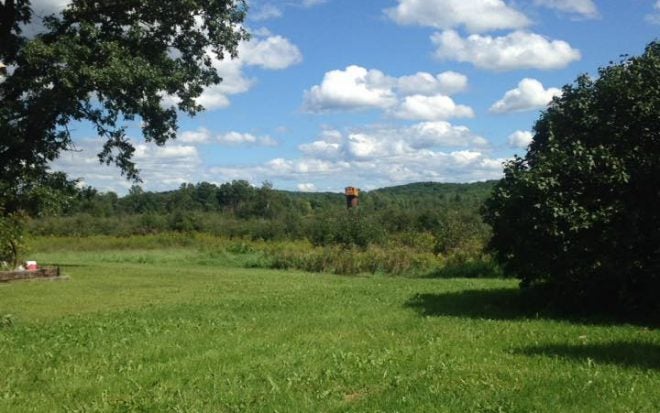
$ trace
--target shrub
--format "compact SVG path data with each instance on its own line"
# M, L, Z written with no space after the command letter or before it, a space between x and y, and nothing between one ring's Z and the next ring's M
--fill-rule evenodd
M660 310L657 294L660 289L660 192L658 184L660 173L660 89L660 43L654 42L647 46L644 54L601 69L595 81L585 75L578 78L575 84L565 86L562 93L541 116L534 128L535 134L526 156L509 161L505 167L505 176L497 185L484 210L485 219L493 226L493 237L490 245L505 268L521 279L523 287L543 287L547 299L572 304L578 309L593 308L641 313Z

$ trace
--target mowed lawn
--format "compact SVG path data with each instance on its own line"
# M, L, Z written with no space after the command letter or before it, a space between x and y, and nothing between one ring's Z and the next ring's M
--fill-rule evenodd
M0 284L0 412L413 412L660 412L660 331L649 326L548 318L519 310L515 304L516 280L483 279L419 279L376 276L354 277L244 268L238 258L183 248L179 249L33 253L40 262L61 263L70 280L57 282L39 281Z

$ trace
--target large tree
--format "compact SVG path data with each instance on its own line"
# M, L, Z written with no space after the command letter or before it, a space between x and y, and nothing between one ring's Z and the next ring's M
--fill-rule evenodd
M533 141L524 157L517 157L505 165L505 176L496 187L484 210L485 219L494 227L491 246L506 269L521 279L523 287L542 287L548 298L573 306L638 312L659 310L660 284L660 43L652 42L641 56L629 58L601 69L595 80L586 75L580 76L574 84L565 86L562 95L554 100L535 125Z
M45 17L36 23L28 0L5 0L0 3L0 61L9 68L0 85L0 207L11 208L7 201L23 191L28 184L47 175L48 166L62 151L72 149L72 139L67 126L74 121L90 121L105 142L98 158L104 163L117 165L129 179L138 179L138 171L131 159L134 148L126 133L125 121L140 120L145 140L161 145L176 136L178 111L193 115L204 108L195 103L205 86L219 83L221 79L213 66L211 57L236 58L238 43L248 37L241 24L246 15L245 0L72 0L62 12ZM21 30L29 23L43 25L43 30L26 38ZM174 98L177 106L165 104L165 96Z

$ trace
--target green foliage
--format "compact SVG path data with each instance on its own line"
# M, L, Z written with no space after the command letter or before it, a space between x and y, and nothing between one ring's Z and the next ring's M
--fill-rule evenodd
M263 252L263 259L251 262L249 266L254 267L282 269L296 269L311 272L324 272L345 275L372 274L380 274L400 276L425 276L439 269L442 262L433 254L402 247L393 247L385 248L378 246L370 246L365 248L338 246L313 247L298 243L293 244L279 243L266 246Z
M384 234L382 228L377 221L377 217L372 216L357 209L351 209L347 210L342 210L329 214L323 214L310 223L309 231L309 239L313 245L317 246L340 245L346 247L355 247L364 248L373 243L381 243L384 239Z
M612 310L642 312L659 310L660 272L660 197L658 182L660 171L660 43L654 42L648 45L643 55L600 69L598 79L594 80L585 75L578 78L575 84L565 86L561 97L557 97L536 123L534 139L525 157L515 159L506 165L505 176L497 185L484 210L485 220L493 226L492 246L506 270L521 278L523 287L540 286L546 290L548 297L583 309L589 307Z
M221 79L212 64L210 52L220 59L227 57L236 58L239 42L249 37L242 25L247 7L243 0L133 0L102 2L73 0L61 13L43 17L44 31L29 39L22 36L21 25L37 17L31 13L29 1L12 0L0 5L0 61L15 67L0 84L0 199L18 191L22 186L46 175L49 163L63 151L73 148L67 125L75 121L88 121L105 140L99 158L102 163L117 165L130 179L138 179L138 171L131 159L135 148L126 135L124 122L139 119L145 140L161 145L176 136L178 110L191 115L203 109L195 100L206 86L219 83ZM177 106L166 107L163 100L165 95L178 98Z
M424 184L414 192L406 191L407 186L362 193L363 204L357 209L346 210L342 194L275 191L267 182L259 188L251 186L245 181L234 181L218 185L203 182L198 184L183 184L178 190L158 193L145 191L137 185L133 186L127 195L120 198L114 193L101 193L89 187L78 190L78 194L72 197L63 213L56 216L44 212L43 217L29 221L30 233L37 235L87 235L97 234L114 235L143 234L174 231L197 231L232 238L237 237L258 240L296 240L307 239L317 246L338 245L363 248L373 244L381 245L390 244L409 246L426 251L445 254L474 245L483 245L489 235L489 228L482 221L477 209L485 197L484 187L492 187L491 183L461 184ZM454 194L462 194L460 202L455 200Z
M49 216L65 214L76 201L79 191L76 187L77 181L68 179L64 173L56 171L24 181L20 185L12 187L9 182L0 180L0 209L4 214L23 213L33 217L40 216Z
M478 252L490 235L489 228L474 214L459 210L450 210L443 213L434 226L433 231L435 235L436 242L434 251L439 254L450 254L458 251L473 252Z
M22 215L18 214L11 214L7 215L0 213L0 262L6 262L10 269L17 268L21 255L25 251L24 237L24 219Z
M12 327L14 323L14 319L12 315L10 314L4 314L0 316L0 329Z
M306 194L275 191L267 182L260 188L251 187L246 181L233 181L218 186L209 183L185 184L175 191L160 193L146 192L136 185L122 198L84 188L70 205L68 216L46 216L29 220L29 234L36 235L84 237L91 245L98 241L97 235L125 237L139 235L136 248L143 248L162 235L165 245L176 239L199 244L198 240L221 254L238 254L242 247L235 250L218 240L228 240L240 246L249 246L249 252L239 259L250 267L288 269L293 268L313 272L330 272L340 274L378 273L390 275L464 277L502 276L499 272L487 270L482 249L489 235L488 227L482 222L477 210L487 184L425 184L410 194L403 185L394 191L380 190L363 194L364 204L357 209L346 209L342 194ZM68 238L64 242L72 248L74 243ZM457 192L462 194L460 202L455 200Z

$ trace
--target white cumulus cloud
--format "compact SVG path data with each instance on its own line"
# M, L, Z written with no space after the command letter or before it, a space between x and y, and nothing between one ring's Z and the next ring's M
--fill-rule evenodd
M362 128L350 132L345 136L341 132L334 130L324 131L318 139L312 142L299 145L299 149L306 157L329 160L352 159L364 159L378 157L382 159L403 154L413 154L421 150L427 150L435 148L452 148L459 147L484 148L488 146L488 140L472 132L466 126L457 126L445 121L429 121L417 123L406 127L380 126Z
M217 142L222 145L231 146L247 145L250 146L276 146L278 142L268 135L262 136L258 136L248 133L242 133L234 131L231 131L217 136Z
M239 55L238 59L230 59L227 55L222 59L212 53L208 53L214 67L223 81L217 85L207 87L197 99L197 103L209 110L229 107L231 95L246 93L254 86L257 80L246 77L243 69L247 66L254 66L269 70L281 70L302 62L302 54L298 47L282 36L272 35L266 31L253 33L253 38L248 42L243 42L238 46ZM163 102L167 105L177 104L177 100L166 96Z
M417 25L442 29L450 29L464 26L470 33L477 33L495 30L512 29L521 29L530 25L530 21L524 14L509 6L501 0L398 0L398 6L385 10L386 15L399 24L406 25Z
M341 153L342 147L341 143L330 142L323 140L319 140L309 143L298 145L298 149L305 154L311 156L324 159L327 158L335 158Z
M202 160L196 147L189 145L180 145L173 142L161 147L153 144L138 143L134 142L135 151L133 157L140 172L143 187L156 191L171 189L185 182L196 182L200 180L200 172L202 165ZM97 154L101 149L103 141L99 138L76 141L77 151L63 152L59 158L51 164L52 170L65 172L73 178L83 178L85 184L93 186L102 191L108 191L125 192L133 183L121 177L119 169L113 166L100 165Z
M496 102L490 107L490 111L494 113L501 113L525 111L545 108L551 101L553 97L561 95L561 90L557 88L551 88L545 89L541 82L535 79L529 78L525 78L518 83L517 88L507 91L502 98Z
M550 40L538 34L521 31L516 31L500 37L484 36L476 34L463 38L456 31L448 30L439 33L435 33L431 38L437 49L435 53L436 57L443 60L452 60L470 63L480 68L498 71L504 71L522 69L560 69L581 58L580 52L572 47L567 42L559 40Z
M485 152L470 150L462 150L449 152L425 150L392 154L385 157L375 156L353 157L345 160L325 161L306 158L292 159L277 158L262 164L246 166L226 166L213 168L209 171L219 182L234 179L246 179L252 182L260 182L266 179L313 184L315 188L325 188L336 191L350 183L368 182L370 187L374 188L421 181L468 182L499 178L502 174L502 164L506 159L489 157Z
M213 56L212 59L213 64L222 79L221 83L211 86L205 88L201 95L197 98L196 102L209 110L228 107L230 104L229 96L231 95L244 93L250 90L254 84L256 80L245 77L243 70L243 63L237 60L228 60L230 59L221 60ZM167 104L177 102L169 97L165 99Z
M395 93L392 91L393 79L387 76L383 72L374 69L370 70L352 64L344 70L334 70L326 73L320 85L315 85L309 90L305 92L303 108L311 112L318 112L330 110L354 110L374 108L386 108L396 104Z
M278 182L290 182L292 186L311 184L318 190L339 190L349 184L356 184L366 188L373 188L420 181L466 182L500 178L504 159L488 155L491 150L486 139L472 132L466 126L457 126L443 121L423 122L408 126L394 126L372 125L342 132L334 129L323 130L318 138L299 146L302 156L291 158L279 157L263 163L248 165L218 166L209 170L213 180L219 182L234 179L244 179L257 183L267 180ZM363 186L360 182L369 183Z
M474 117L474 113L471 107L463 105L457 105L450 97L442 95L431 96L417 95L405 97L403 101L393 113L396 118L415 120L446 120L452 118L469 118Z
M266 69L275 70L280 70L302 62L302 55L299 49L287 39L278 35L272 35L265 38L260 38L247 42L241 43L238 48L239 58L245 65L259 66Z
M311 183L301 183L297 184L297 189L302 192L315 192L317 189L315 184Z
M208 129L200 126L197 130L193 131L185 131L178 136L177 140L184 143L208 143L211 139L211 133Z
M535 5L552 9L578 17L592 19L600 17L596 4L591 0L534 0Z
M451 71L447 71L434 76L434 75L424 72L419 72L413 75L398 77L397 85L398 91L404 95L412 95L416 94L423 95L433 95L437 94L452 95L466 90L468 85L468 79L466 75Z
M466 126L457 126L445 121L433 121L431 122L422 122L411 126L402 132L408 137L409 145L414 149L418 149L436 147L448 147L469 146L484 147L488 145L488 141L484 138L473 133Z
M456 105L449 96L463 91L467 88L468 80L466 76L457 72L449 71L435 75L425 72L419 72L413 75L402 76L398 78L390 76L377 69L368 69L354 64L343 70L334 70L326 73L321 83L304 92L303 109L309 112L317 112L348 110L379 109L387 111L389 115L406 119L432 120L474 116L471 108L463 105Z
M533 134L529 131L522 131L518 130L509 135L508 140L509 146L515 148L527 148L533 139Z

